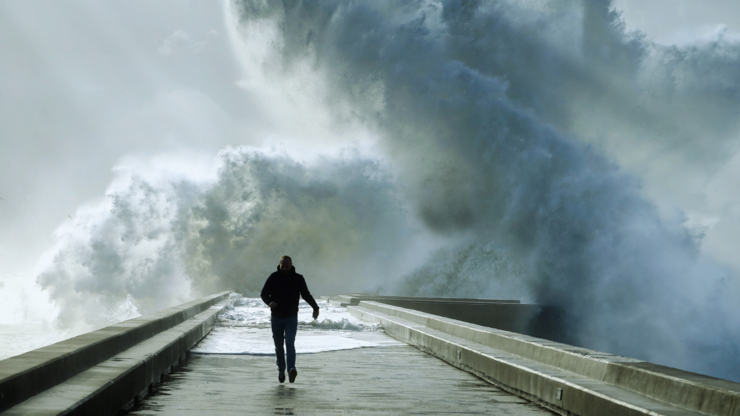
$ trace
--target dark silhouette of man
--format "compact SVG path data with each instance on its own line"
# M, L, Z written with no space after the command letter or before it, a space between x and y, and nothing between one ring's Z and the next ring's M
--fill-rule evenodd
M286 359L285 350L287 350L287 365L290 383L294 382L298 372L295 367L296 353L294 344L297 330L297 318L300 296L313 307L313 318L316 319L319 315L319 308L307 287L304 277L296 272L292 264L292 259L288 256L281 256L277 270L269 276L261 292L261 298L271 309L271 324L279 374L278 379L281 384L285 381Z

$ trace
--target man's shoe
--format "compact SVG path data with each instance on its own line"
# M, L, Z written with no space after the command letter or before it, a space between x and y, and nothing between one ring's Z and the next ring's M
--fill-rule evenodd
M285 379L285 375L284 372L280 372L278 378L278 379L280 383L284 383Z
M297 371L295 368L291 368L289 374L289 382L292 383L294 382L297 375Z

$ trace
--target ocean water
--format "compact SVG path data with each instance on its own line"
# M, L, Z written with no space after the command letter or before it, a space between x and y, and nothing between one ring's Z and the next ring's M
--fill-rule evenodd
M296 349L298 354L314 353L318 352L401 344L383 333L381 326L364 322L350 315L345 308L332 306L325 300L316 300L320 308L320 316L316 321L312 317L312 308L305 302L300 303L298 318L298 333L296 339ZM258 298L237 297L219 316L216 325L210 334L194 347L190 352L202 354L274 355L274 349L270 324L270 309Z
M58 330L45 323L27 323L23 324L0 324L0 360L21 354L41 347L55 343L68 338L68 334Z

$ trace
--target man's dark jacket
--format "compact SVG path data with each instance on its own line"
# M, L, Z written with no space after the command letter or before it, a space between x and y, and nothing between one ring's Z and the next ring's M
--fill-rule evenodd
M268 305L273 301L277 303L276 307L271 309L271 313L273 317L282 318L297 316L299 307L299 295L316 310L318 306L308 289L305 280L303 276L295 272L295 267L291 266L291 270L286 273L281 272L278 265L278 271L271 274L268 278L262 290L261 295L262 300Z

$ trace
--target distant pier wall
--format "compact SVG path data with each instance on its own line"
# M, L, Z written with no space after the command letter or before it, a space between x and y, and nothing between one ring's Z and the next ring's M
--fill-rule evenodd
M218 313L229 303L229 290L141 317L135 318L0 361L0 411L5 415L112 415L147 395L152 384L158 382L184 359L188 350L211 331Z
M451 298L419 297L385 296L357 294L335 296L334 300L346 306L356 306L361 301L376 301L386 304L428 313L484 326L566 343L570 341L565 323L564 312L558 308L550 306L531 304L521 304L519 300L506 300Z
M355 295L334 297L335 302L345 303L350 313L366 321L380 323L388 334L462 369L475 374L508 391L526 398L564 415L687 415L740 416L740 384L629 358L591 350L518 333L494 328L421 311L421 309L443 312L448 310L447 306L435 307L436 302L445 303L444 299L416 299L414 309L397 306L407 301L380 297L373 300L363 300ZM470 303L479 304L481 300L471 298Z

